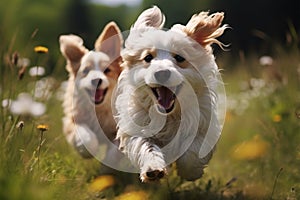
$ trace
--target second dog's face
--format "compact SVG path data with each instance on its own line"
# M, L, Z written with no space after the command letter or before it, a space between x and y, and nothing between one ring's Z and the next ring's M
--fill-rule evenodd
M111 93L116 84L119 72L112 66L110 62L110 58L105 54L101 52L90 51L84 55L81 61L80 67L76 75L76 83L78 87L83 94L88 96L87 97L93 104L98 105L102 104L105 100L111 100L105 97L108 96L108 90L110 94Z
M90 51L83 46L83 41L79 36L73 35L64 35L60 36L60 48L62 53L67 60L67 64L66 68L69 73L72 80L75 81L76 92L78 97L87 98L89 102L97 106L104 104L106 105L110 105L110 98L117 81L119 75L121 71L120 64L121 59L120 52L123 41L119 29L115 23L111 22L104 29L95 43L95 51Z

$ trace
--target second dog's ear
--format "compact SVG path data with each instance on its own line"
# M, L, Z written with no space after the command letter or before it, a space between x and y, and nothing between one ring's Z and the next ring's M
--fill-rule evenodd
M80 66L81 59L88 51L83 45L83 41L79 36L73 35L62 35L59 37L60 49L60 50L63 55L66 59L67 61L67 65L66 67L68 72L76 74Z
M95 49L96 51L100 51L105 53L110 57L112 61L119 60L120 58L120 53L123 43L122 34L121 36L120 30L116 24L115 22L109 22L105 27L103 31L96 41L95 44Z
M209 48L209 44L215 43L222 47L222 43L217 40L216 38L222 35L224 31L229 26L225 25L221 26L224 17L224 13L216 13L209 15L208 16L208 12L202 12L197 15L194 15L187 24L184 29L184 32L186 32L188 36L192 37L195 40L205 48Z

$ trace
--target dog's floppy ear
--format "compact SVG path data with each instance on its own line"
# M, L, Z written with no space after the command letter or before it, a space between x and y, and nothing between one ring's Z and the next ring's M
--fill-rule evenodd
M193 16L184 28L184 32L195 40L205 48L210 48L209 46L213 43L215 43L222 47L224 45L219 41L216 38L222 35L224 31L229 26L225 25L221 26L222 22L224 18L224 14L223 12L219 12L209 15L208 16L208 12L200 12L200 13Z
M100 51L105 53L111 58L113 62L120 61L121 59L120 53L123 43L123 39L119 28L115 22L111 22L107 24L102 32L98 38L95 43L95 49L96 51Z
M88 51L83 45L83 40L78 36L70 34L71 35L62 35L59 37L60 49L61 52L66 59L67 60L67 64L66 68L68 72L76 74L80 66L81 59Z
M131 28L132 29L141 29L149 27L162 28L164 25L165 21L165 17L161 11L157 6L153 6L153 7L146 10L142 12L134 24Z

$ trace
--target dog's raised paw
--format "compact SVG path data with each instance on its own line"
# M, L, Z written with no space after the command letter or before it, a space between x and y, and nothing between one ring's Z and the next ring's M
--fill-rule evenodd
M154 170L148 171L144 173L143 172L140 176L142 182L148 182L157 181L164 177L166 174L166 170L164 169L160 170Z

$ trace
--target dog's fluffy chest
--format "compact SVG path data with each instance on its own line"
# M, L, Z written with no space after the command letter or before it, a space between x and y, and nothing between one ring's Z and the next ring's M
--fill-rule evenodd
M151 137L156 144L161 147L163 147L169 143L175 136L177 134L181 134L179 133L178 133L178 129L181 122L180 121L180 117L178 118L174 116L168 116L165 125L161 130Z

